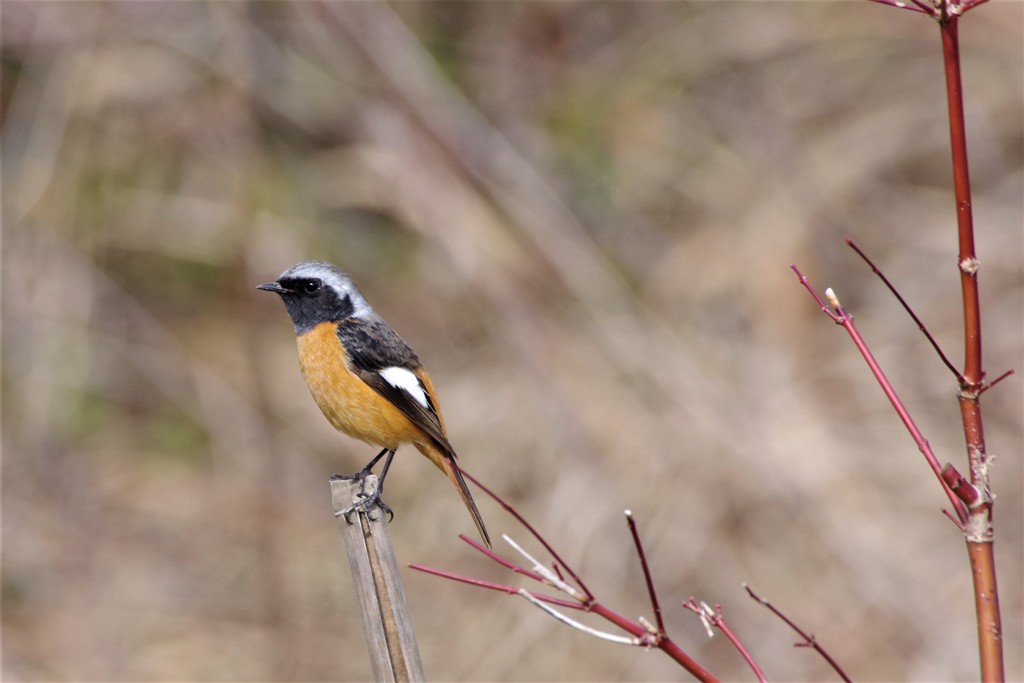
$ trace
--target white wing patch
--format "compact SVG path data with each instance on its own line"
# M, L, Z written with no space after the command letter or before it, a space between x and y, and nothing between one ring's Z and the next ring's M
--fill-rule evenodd
M411 371L405 368L399 367L388 367L379 371L379 375L393 387L403 390L413 397L415 400L425 408L429 408L429 403L425 389L417 376Z

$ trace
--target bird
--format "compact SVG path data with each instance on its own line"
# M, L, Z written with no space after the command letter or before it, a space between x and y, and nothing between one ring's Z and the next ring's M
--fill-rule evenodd
M487 529L456 462L456 453L449 440L432 380L413 350L384 319L375 312L350 276L329 262L308 259L290 267L275 281L257 285L257 289L279 294L290 316L297 339L300 370L317 405L335 430L382 449L361 471L351 475L335 475L331 478L360 479L360 486L379 460L386 457L375 491L367 493L361 489L361 500L340 513L347 519L355 509L369 514L374 504L393 518L391 510L381 499L384 481L396 451L401 444L410 443L446 475L458 492L487 548L491 546Z

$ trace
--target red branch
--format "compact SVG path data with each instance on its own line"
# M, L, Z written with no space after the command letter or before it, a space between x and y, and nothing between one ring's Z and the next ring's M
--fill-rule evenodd
M846 683L851 683L851 680L840 666L816 640L813 635L809 635L798 626L782 612L765 599L756 594L750 587L744 584L744 587L752 599L766 607L795 631L804 639L804 643L797 643L796 646L803 647L811 647L823 657L828 663Z
M645 574L658 626L654 627L643 620L634 621L598 602L575 572L556 552L534 527L514 508L468 473L462 470L462 474L512 515L547 551L555 559L553 575L542 576L540 568L528 569L506 559L472 539L460 535L461 539L492 560L512 571L538 582L561 589L567 587L574 590L570 584L561 579L563 570L579 588L575 601L556 598L539 593L521 590L514 586L477 579L417 564L410 564L411 568L448 579L487 589L514 595L525 593L534 599L565 608L593 613L608 621L634 637L636 645L660 649L700 681L717 682L716 678L665 634L645 555L631 515L627 516Z
M942 477L942 468L929 443L919 429L879 365L854 323L853 316L845 311L835 299L832 309L828 307L809 284L806 278L794 264L790 266L800 279L800 283L807 289L829 317L844 328L865 360L882 389L934 472L951 502L961 524L967 523L968 514L965 504L950 488Z
M412 563L408 566L415 570L430 574L451 580L508 594L518 594L520 589L515 586L482 580L441 570L416 563ZM539 600L574 610L585 610L585 606L579 602L567 600L529 591L530 595Z
M464 476L471 481L517 520L545 549L559 565L563 567L585 596L589 599L593 598L592 594L580 578L562 559L541 534L535 530L531 524L512 506L470 474L457 465L455 465Z
M993 387L1011 375L1015 374L1015 372L1012 368L1003 373L993 381L989 382L982 387L978 392L979 396Z
M946 366L954 375L960 384L964 382L964 377L946 356L941 348L920 319L898 291L891 283L885 275L861 249L851 239L845 239L846 244L856 252L869 266L876 275L886 286L918 326L920 330L925 336Z
M659 637L664 637L665 630L660 605L657 598L656 592L647 560L639 535L636 524L631 512L627 510L626 513L627 523L629 528L640 560L646 583L652 608L655 615L656 623Z
M862 258L882 281L916 324L936 351L942 361L957 379L963 393L980 395L1013 373L1012 369L1005 372L990 383L984 383L975 391L968 389L969 383L963 374L953 366L921 320L885 275L861 249L851 240L847 239L846 243ZM952 465L948 463L942 471L942 478L956 495L972 510L983 498L977 487L969 483Z
M970 181L969 177L958 39L958 23L956 19L952 19L942 25L941 30L944 58L949 112L955 200L958 224L960 277L963 293L966 348L965 352L964 385L969 388L979 388L983 381L980 308L977 275L979 265L977 260L974 239Z
M959 248L958 262L961 282L964 319L965 359L963 378L958 395L970 468L970 482L981 497L971 508L971 516L966 525L966 537L974 584L981 676L983 680L1004 680L1002 632L993 543L992 504L987 453L979 397L984 388L985 374L983 368L981 314L978 280L979 265L974 239L971 192L969 175L958 35L958 18L953 16L940 23L946 85Z
M767 679L763 672L750 653L739 639L731 630L725 621L720 605L716 604L713 610L704 602L699 603L692 597L687 601L682 603L683 607L698 614L708 629L708 634L711 635L710 626L718 628L738 651L753 671L761 683L765 683Z

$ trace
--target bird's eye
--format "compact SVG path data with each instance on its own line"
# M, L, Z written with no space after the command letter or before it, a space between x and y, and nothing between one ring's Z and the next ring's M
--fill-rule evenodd
M321 286L321 282L315 279L311 279L304 282L302 286L303 290L306 294L314 294L318 292Z

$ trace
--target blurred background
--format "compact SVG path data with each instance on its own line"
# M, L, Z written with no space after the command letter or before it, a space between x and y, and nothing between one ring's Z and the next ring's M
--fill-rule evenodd
M352 274L374 306L413 345L433 375L462 465L514 503L556 546L603 602L629 616L652 615L622 511L632 509L647 549L671 635L723 679L753 678L731 647L678 605L691 596L717 604L773 680L833 679L827 666L741 589L747 581L817 637L857 680L973 680L978 675L972 589L963 539L940 511L949 502L846 335L821 314L788 267L796 262L819 289L836 289L941 459L967 470L954 381L910 319L842 239L853 238L896 284L955 363L962 363L960 291L939 33L930 19L861 1L857 3L3 3L3 676L5 680L365 680L370 674L353 588L330 503L327 476L360 468L376 450L333 432L300 379L291 325L278 298L253 289L302 258L328 259ZM988 376L1024 367L1023 4L992 2L967 15L960 27ZM437 680L657 680L686 678L664 655L600 642L557 623L522 601L407 570L405 583L428 677ZM416 562L491 580L521 583L456 539L473 525L447 480L412 449L402 449L387 482L399 563ZM1018 373L984 396L985 427L994 462L998 559L1009 679L1022 679L1022 378ZM495 503L476 495L493 535L526 536Z

